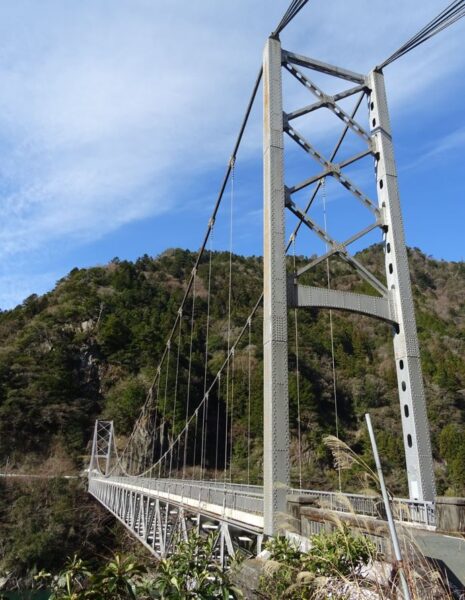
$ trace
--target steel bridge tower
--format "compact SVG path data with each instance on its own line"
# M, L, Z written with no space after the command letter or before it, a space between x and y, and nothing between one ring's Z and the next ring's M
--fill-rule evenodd
M264 515L264 533L273 535L279 528L282 514L286 513L286 496L290 483L289 449L287 312L289 307L314 307L345 310L375 317L392 325L393 339L410 500L431 501L436 497L431 446L409 269L400 205L395 162L383 73L375 69L366 76L283 50L278 38L270 37L265 47L263 66L264 109L263 148L264 182ZM372 213L373 225L356 232L345 242L336 241L303 210L292 199L294 193L331 175ZM350 130L366 143L366 150L338 164L333 157L327 159L290 124L294 119L322 108L330 109L343 123L346 131ZM331 256L337 256L352 267L375 289L377 296L299 285L299 276ZM286 272L285 207L327 245L329 251L291 275ZM347 247L375 228L380 228L384 235L386 285L349 253ZM320 174L291 187L284 186L284 137L285 133L320 164ZM315 102L292 113L283 113L282 71L284 67L315 96ZM374 156L377 202L372 201L344 173L343 168L368 155ZM355 94L367 97L370 131L366 130L338 105L338 101ZM317 71L353 83L354 87L335 95L325 94L307 75L308 71Z

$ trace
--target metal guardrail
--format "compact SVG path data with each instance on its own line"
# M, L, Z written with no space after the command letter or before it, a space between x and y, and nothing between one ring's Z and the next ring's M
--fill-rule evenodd
M191 499L203 503L220 506L227 509L237 510L259 515L263 514L263 492L260 486L244 486L235 484L203 481L168 479L157 479L133 477L110 477L110 481L127 485L131 485L156 491L172 496Z
M316 499L323 508L336 511L380 518L385 519L384 506L380 497L346 493L328 492L312 490L296 489L294 488L290 490L290 495L296 495L309 496ZM395 520L402 523L413 523L425 526L432 527L436 526L434 502L423 502L400 498L394 498L391 502L392 511Z
M126 477L110 477L108 481L145 488L172 496L176 496L223 507L259 515L263 515L263 490L261 486L215 481L211 481L171 479L159 479L124 476ZM335 511L367 516L384 519L384 506L380 497L357 494L330 492L292 488L288 494L306 496L316 499L320 507ZM392 501L392 511L396 521L407 524L415 524L425 527L434 527L436 523L435 516L434 503L414 501L395 497ZM107 480L99 475L99 479ZM89 472L90 478L95 477Z

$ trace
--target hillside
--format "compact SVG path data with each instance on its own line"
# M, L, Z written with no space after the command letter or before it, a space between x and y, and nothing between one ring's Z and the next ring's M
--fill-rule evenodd
M86 463L94 420L100 416L114 419L118 435L127 436L144 400L196 256L192 252L175 249L153 259L145 255L134 263L115 259L106 266L72 270L48 295L32 296L14 310L0 312L0 464L8 469L53 474L79 472ZM465 264L434 260L415 248L409 253L439 493L465 494ZM399 412L390 330L386 325L356 315L333 314L340 436L361 454L371 457L362 418L367 409L371 413L391 488L398 494L406 494ZM19 512L17 487L0 483L0 549L0 574L14 566L25 571L37 566L56 566L63 556L52 549L65 539L68 554L86 542L90 553L100 546L83 522L94 509L79 485L57 485L53 495L44 487L30 486L21 497L19 505L40 502L48 514L41 522L52 524L68 505L79 506L73 517L62 518L59 531L44 537L40 524L21 530L15 527ZM323 435L336 432L328 314L308 310L299 312L302 447L304 452L304 477L305 485L334 487L336 478L331 457L322 441ZM211 306L212 325L209 370L212 374L226 352L225 327L229 254L219 252L212 255L212 289L215 299ZM241 325L261 290L261 259L233 257L233 330ZM251 428L254 477L260 472L261 396L261 334L259 320L253 331L252 417ZM200 385L203 377L204 332L200 323L194 328L193 385ZM197 311L205 311L208 265L206 258L199 268ZM295 357L291 350L290 361L291 427L297 429ZM361 253L359 260L382 272L382 248L375 246ZM352 275L334 265L341 286L367 291ZM243 436L247 428L244 404L240 402L234 432ZM106 530L107 523L100 530L100 545L111 546L121 534ZM234 471L239 480L246 464L244 446L235 455ZM361 485L349 474L344 474L344 489L356 489ZM325 269L310 275L313 282L325 283ZM292 450L295 476L297 445L294 438Z

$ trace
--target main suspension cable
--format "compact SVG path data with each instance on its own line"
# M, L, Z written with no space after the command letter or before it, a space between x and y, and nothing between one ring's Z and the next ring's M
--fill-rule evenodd
M272 37L277 37L284 29L289 24L308 2L308 0L292 0L292 1L283 16L277 27L272 34Z
M442 11L418 32L391 55L382 63L376 69L381 70L398 59L450 26L465 16L465 0L454 0Z
M181 315L192 287L194 278L193 274L197 269L200 263L214 226L215 221L238 153L255 101L262 78L262 67L260 67L254 83L250 97L246 107L245 113L240 126L238 135L234 144L232 153L227 165L226 169L208 225L190 277L189 279L172 328L168 336L167 341L171 341L175 333ZM137 428L140 426L143 409L151 400L153 389L160 374L159 368L157 369L155 377L149 389L144 405L138 418L135 423L131 434L121 456L124 456L128 452L135 435ZM166 357L166 345L158 365L161 368Z
M227 165L226 169L208 225L190 277L188 282L172 328L169 334L166 345L159 362L155 377L149 389L146 400L125 447L120 456L121 461L128 452L133 453L131 446L134 440L136 432L141 423L145 408L153 397L153 389L160 376L162 366L167 355L168 342L171 342L177 327L194 281L194 275L200 263L213 228L227 184L232 173L234 165L243 137L259 88L263 73L262 67L260 67L242 120L232 153ZM309 0L293 0L274 32L273 35L277 36L295 17ZM261 294L254 309L263 301L263 294Z
M207 228L206 232L195 262L194 271L198 268L210 236L235 161L247 126L258 91L262 77L263 71L261 66L258 71L246 109L233 148L217 197ZM272 35L278 36L303 8L307 4L308 0L292 0L292 1ZM192 274L186 288L179 310L182 311L189 295L193 282ZM133 439L136 430L140 423L139 418L135 424L132 432L122 453L123 457ZM171 330L167 341L171 341L177 326L180 312L178 311L174 324ZM153 387L160 372L157 369L157 373L149 391L146 401L146 404L150 398L150 391ZM159 365L161 367L166 357L166 346L160 360Z

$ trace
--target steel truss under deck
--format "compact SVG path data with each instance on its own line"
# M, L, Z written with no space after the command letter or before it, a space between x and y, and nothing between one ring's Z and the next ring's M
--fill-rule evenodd
M108 510L125 525L134 536L159 559L164 558L175 552L180 541L187 540L189 533L194 531L204 535L211 534L215 536L214 552L212 558L225 567L239 551L244 556L255 556L260 552L263 538L262 528L247 522L261 522L261 517L239 510L227 508L228 495L221 488L217 490L223 499L223 505L214 504L215 498L200 500L192 495L192 485L188 495L189 482L180 482L186 489L182 496L176 493L176 482L167 482L170 492L164 492L157 487L149 487L154 481L127 477L106 479L92 476L89 481L89 492Z

